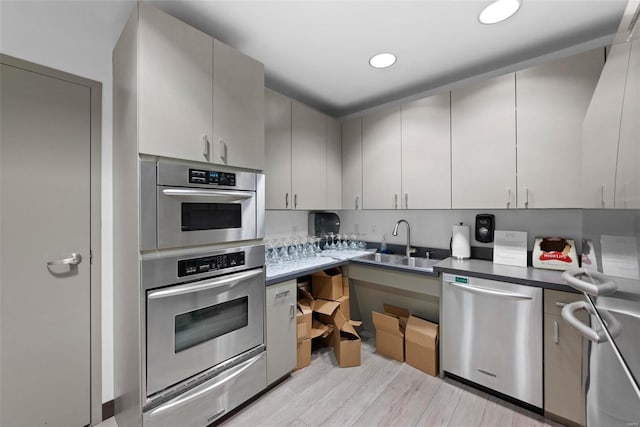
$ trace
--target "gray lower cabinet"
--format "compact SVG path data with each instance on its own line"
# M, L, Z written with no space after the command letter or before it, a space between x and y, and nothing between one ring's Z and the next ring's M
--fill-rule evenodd
M296 362L296 298L297 286L296 281L294 280L266 287L266 335L267 357L267 385L271 384L289 373L295 368Z
M544 398L545 414L549 416L555 416L580 425L585 425L584 381L587 369L586 346L580 334L563 320L560 313L563 305L583 299L581 295L551 290L544 290ZM586 322L587 318L581 320Z

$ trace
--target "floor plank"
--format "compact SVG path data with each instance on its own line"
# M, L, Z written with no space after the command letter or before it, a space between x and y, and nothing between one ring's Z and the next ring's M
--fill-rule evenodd
M486 405L488 401L488 396L467 386L462 386L461 395L457 405L448 426L451 427L475 427L480 425Z
M445 379L442 383L436 394L427 407L417 425L427 427L444 427L448 425L460 399L462 392L462 387L453 384Z
M480 427L510 427L513 423L514 411L507 405L503 403L497 398L493 396L489 396L482 419L480 423Z

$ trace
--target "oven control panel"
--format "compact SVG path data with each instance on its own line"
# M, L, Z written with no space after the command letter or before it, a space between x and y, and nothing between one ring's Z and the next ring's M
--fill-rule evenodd
M214 171L195 169L189 168L189 183L194 184L206 184L222 186L236 186L236 173L231 173Z
M235 252L226 254L205 257L182 260L178 260L178 277L182 277L192 275L222 270L245 265L245 252Z

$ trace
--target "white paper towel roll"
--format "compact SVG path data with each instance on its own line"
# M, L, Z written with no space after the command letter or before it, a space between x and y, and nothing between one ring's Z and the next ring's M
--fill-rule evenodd
M462 225L453 225L452 244L452 257L459 259L463 259L470 258L470 227Z

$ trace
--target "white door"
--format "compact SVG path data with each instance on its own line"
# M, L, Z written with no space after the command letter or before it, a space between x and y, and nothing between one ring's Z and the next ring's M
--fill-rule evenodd
M0 305L1 351L0 426L82 426L90 424L90 182L91 91L88 87L2 64L1 72L1 181L1 282Z
M402 124L402 208L407 209L451 209L451 160L450 121L450 93L446 92L405 104L401 106Z
M294 101L292 105L292 174L293 208L303 210L325 209L327 204L326 173L326 116L304 105Z
M401 179L401 127L400 106L383 111L370 114L363 118L363 133L362 137L363 153L363 209L400 209Z
M362 118L353 118L342 123L342 209L362 209Z
M581 208L581 191L580 154L582 147L582 124L604 63L604 50L600 48L573 56L550 62L523 70L516 73L517 121L517 154L518 208Z
M265 90L265 150L266 154L265 177L266 209L292 209L293 204L291 190L292 169L291 148L291 99L270 90Z
M452 209L515 208L516 193L515 75L511 73L506 75L474 83L452 91L451 106Z

